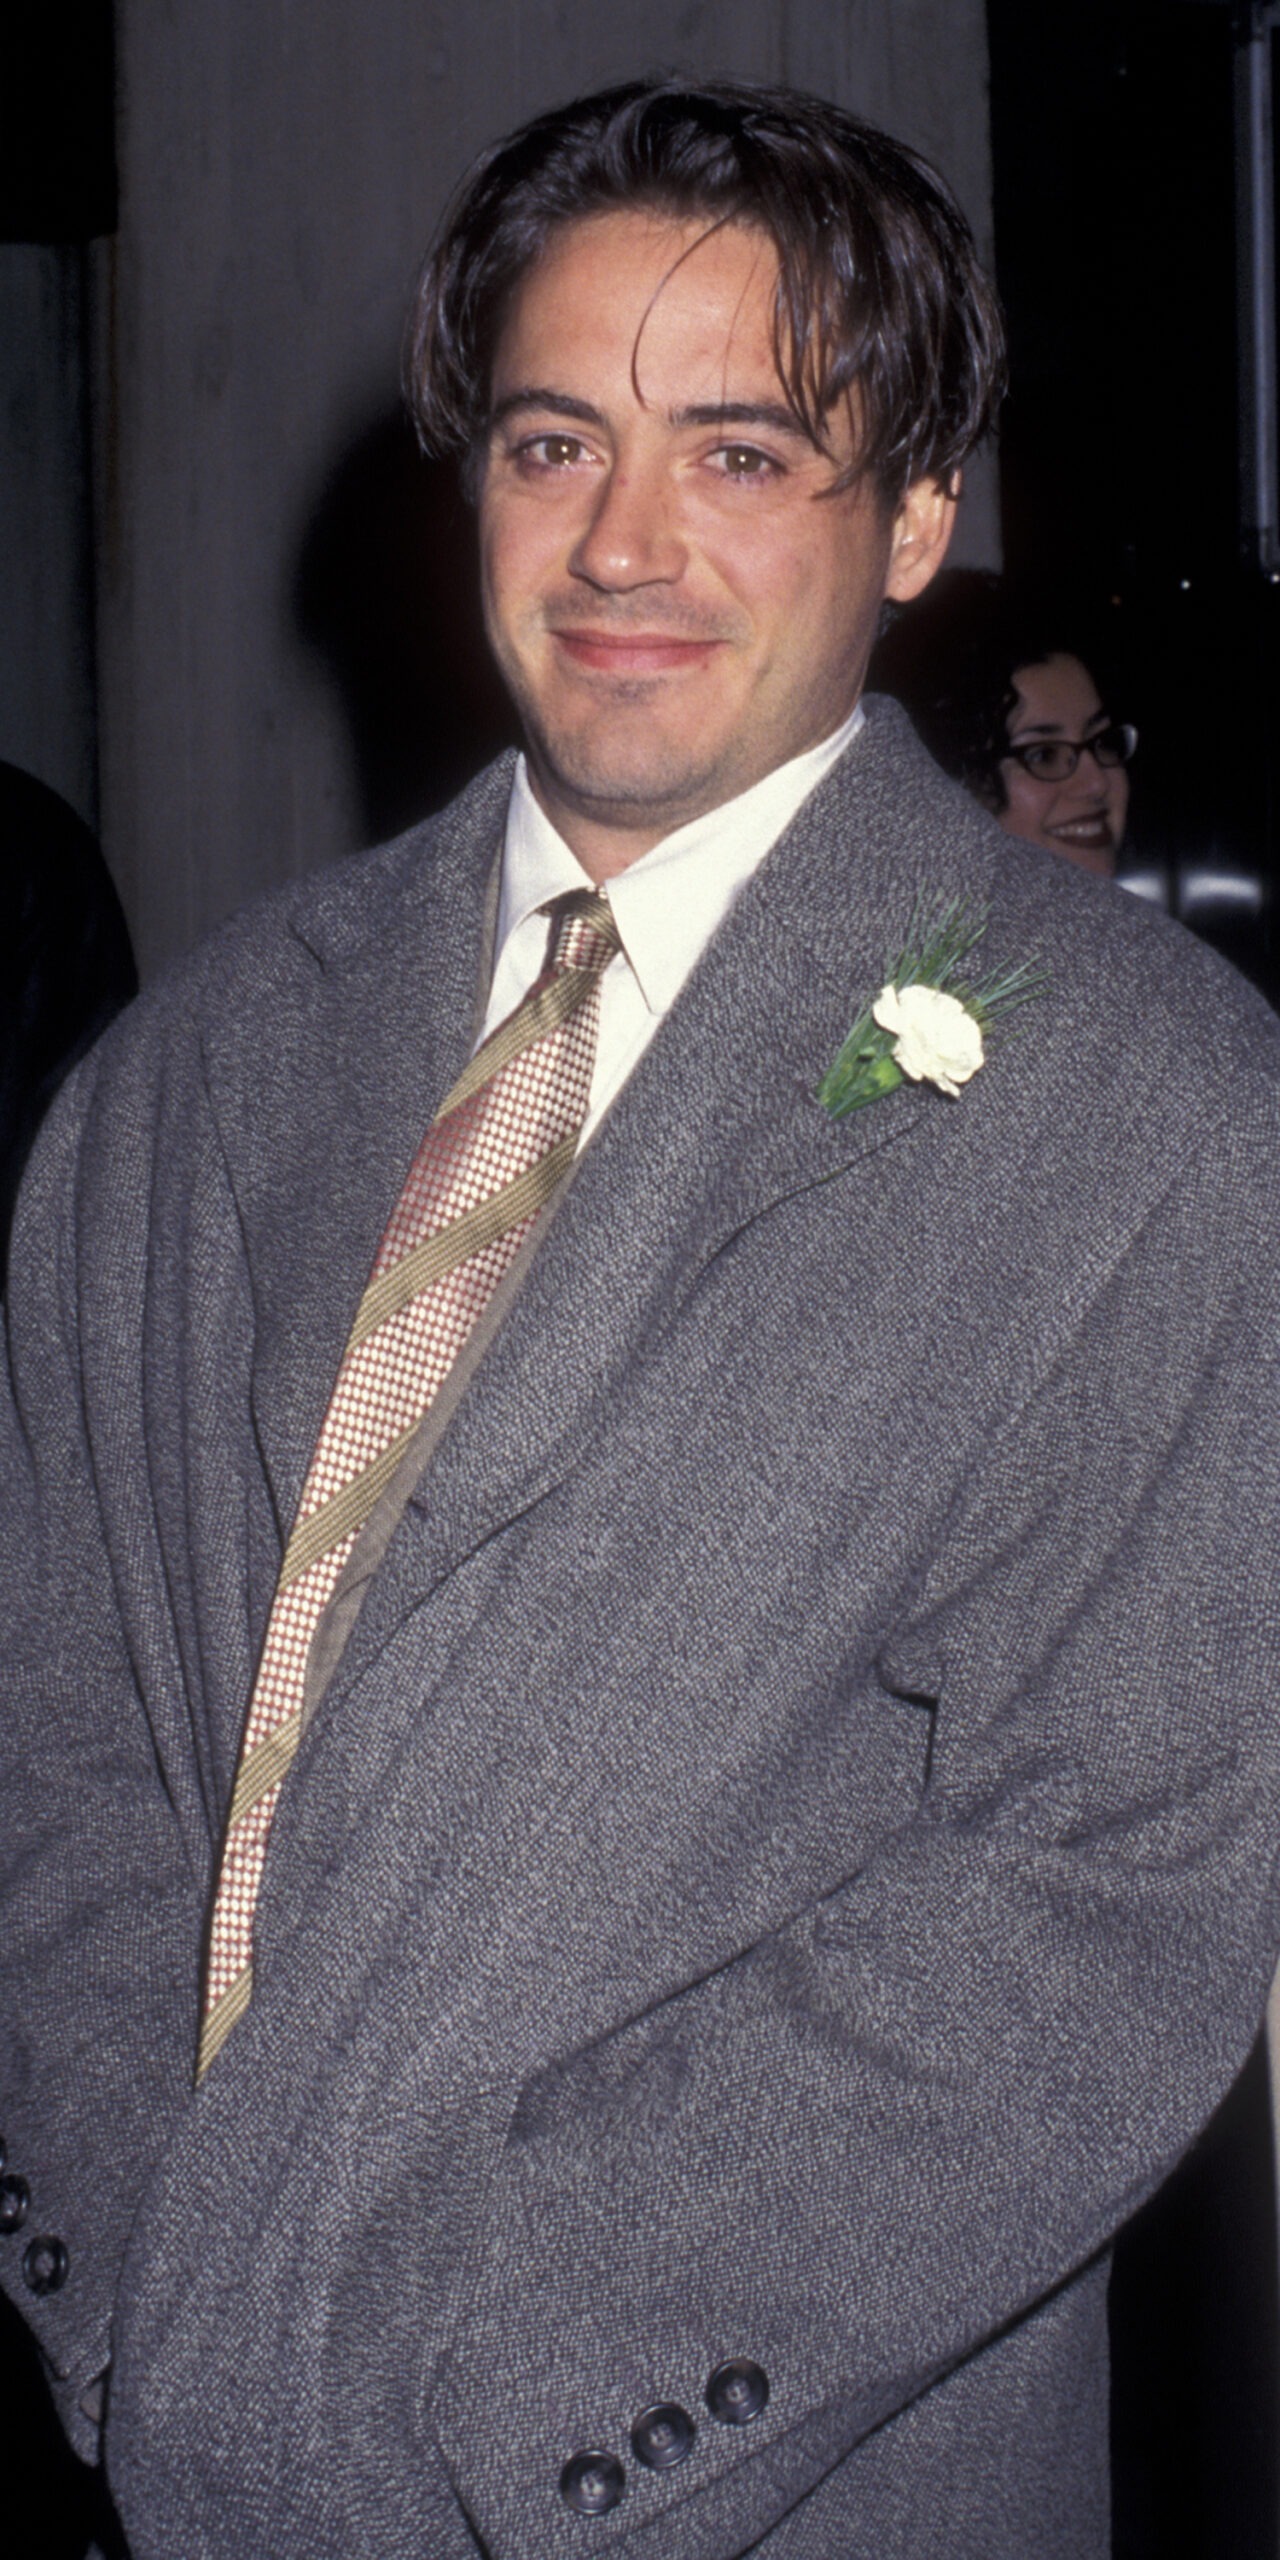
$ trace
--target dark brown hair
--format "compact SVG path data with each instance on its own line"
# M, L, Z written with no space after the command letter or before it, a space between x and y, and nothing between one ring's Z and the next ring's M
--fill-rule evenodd
M830 103L797 92L729 83L693 87L673 79L629 82L541 116L480 157L447 211L421 276L407 353L407 392L424 446L434 454L478 455L486 430L493 356L512 293L557 228L600 212L642 207L679 217L748 224L771 237L780 261L774 321L775 356L787 400L813 443L826 448L826 421L837 401L854 392L862 436L854 471L870 471L890 504L921 477L947 482L992 423L1004 386L1003 332L996 298L978 263L969 226L945 184L917 153Z

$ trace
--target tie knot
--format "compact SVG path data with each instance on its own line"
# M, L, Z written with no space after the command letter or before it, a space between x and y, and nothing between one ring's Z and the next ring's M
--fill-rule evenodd
M575 891L555 900L548 909L551 921L547 966L554 971L573 969L603 971L621 947L621 939L607 899L601 891Z

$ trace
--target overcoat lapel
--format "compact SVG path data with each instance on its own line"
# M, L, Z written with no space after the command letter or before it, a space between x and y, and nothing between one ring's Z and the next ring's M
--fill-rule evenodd
M433 822L335 879L325 901L301 895L270 1001L276 1008L258 1073L246 1078L243 1058L221 1055L215 1029L207 1044L206 1073L242 1225L254 1305L252 1413L283 1541L290 1527L342 1352L373 1257L423 1132L469 1053L513 760L509 756L480 777L444 822Z
M607 1414L628 1368L677 1316L702 1270L735 1234L784 1198L820 1181L851 1176L883 1149L904 1143L923 1116L947 1107L935 1093L910 1086L838 1123L817 1104L816 1088L858 1011L877 991L919 908L927 917L955 896L984 899L991 863L990 828L945 786L886 705L864 737L802 811L739 900L578 1166L541 1239L519 1291L421 1474L396 1537L397 1571L374 1578L332 1687L334 1707L403 1616L407 1590L416 1604L478 1543L537 1500L570 1469Z

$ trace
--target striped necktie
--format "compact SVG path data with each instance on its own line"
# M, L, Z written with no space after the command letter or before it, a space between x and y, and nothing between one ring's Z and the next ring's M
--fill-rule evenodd
M276 1803L301 1736L303 1694L310 1643L357 1537L499 1281L573 1161L588 1106L598 1027L601 975L621 945L605 895L580 891L554 902L545 969L521 1005L494 1030L458 1079L424 1137L375 1259L340 1365L281 1567L240 1751L211 1916L196 2076L200 2080L251 1999L254 1912Z

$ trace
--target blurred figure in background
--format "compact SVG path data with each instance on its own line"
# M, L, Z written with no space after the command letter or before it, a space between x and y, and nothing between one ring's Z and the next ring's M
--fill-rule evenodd
M1109 674L1099 667L1096 643L1078 631L1068 610L1027 603L988 573L957 571L940 579L940 595L899 618L880 643L872 669L872 683L901 699L935 759L989 808L1005 830L1107 878L1114 876L1124 838L1129 800L1128 766L1137 744L1137 730L1116 715Z
M1134 726L1111 719L1088 667L1077 656L1055 650L1043 658L1018 665L1008 673L1003 704L1005 748L994 760L989 804L1006 832L1043 846L1104 877L1114 876L1130 801L1127 767L1138 741Z
M23 1166L40 1121L64 1077L138 988L136 971L123 912L96 839L87 825L54 790L13 764L0 761L0 890L5 928L0 937L0 1291L4 1283L10 1218Z
M945 570L922 600L896 616L877 644L869 684L900 699L933 757L990 809L1005 831L1075 862L1164 908L1224 955L1274 1003L1278 1000L1267 880L1209 843L1174 859L1148 814L1136 846L1129 836L1129 766L1138 742L1126 680L1114 664L1106 630L1074 601L985 571Z

